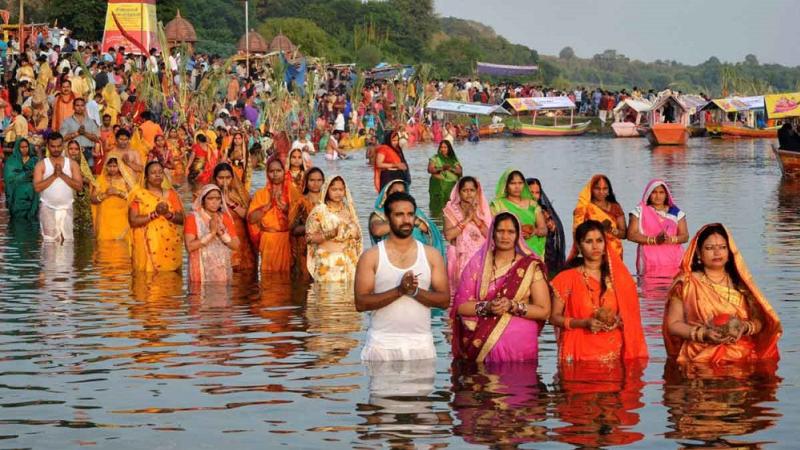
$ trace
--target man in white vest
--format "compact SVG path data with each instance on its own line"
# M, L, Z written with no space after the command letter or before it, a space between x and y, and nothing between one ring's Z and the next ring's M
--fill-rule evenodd
M47 144L49 155L37 163L34 169L33 178L34 190L40 194L40 201L39 216L42 235L45 242L56 242L73 241L73 204L74 192L82 188L83 182L78 163L68 158L63 155L63 138L60 133L54 132L48 137Z
M355 306L358 311L371 311L371 318L366 341L360 357L365 361L413 360L436 358L431 328L431 308L447 308L450 302L448 281L444 259L436 249L418 242L412 235L416 216L416 204L414 198L404 192L395 192L387 198L384 207L390 227L389 237L362 254L358 262L355 279Z

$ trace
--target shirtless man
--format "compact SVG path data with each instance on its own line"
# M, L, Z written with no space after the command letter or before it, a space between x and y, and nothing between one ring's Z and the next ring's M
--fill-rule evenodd
M140 152L132 148L130 144L131 135L126 129L120 129L116 132L115 139L115 150L121 153L123 161L132 171L137 181L143 179L144 164Z
M415 221L416 205L415 200L405 192L396 192L388 196L384 206L390 228L389 237L361 255L357 266L355 280L355 306L358 311L372 311L366 342L360 357L365 361L377 361L430 359L436 356L431 329L430 308L447 308L450 302L448 282L444 259L436 249L416 241L412 235Z

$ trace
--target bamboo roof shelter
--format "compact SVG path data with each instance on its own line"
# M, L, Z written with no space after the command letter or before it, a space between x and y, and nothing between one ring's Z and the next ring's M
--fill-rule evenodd
M175 18L166 24L164 30L168 43L172 46L179 45L184 43L188 44L190 48L197 42L197 38L195 30L192 24L187 20L182 17L179 10L177 10Z
M248 33L239 40L237 44L237 51L244 53L248 50L246 44L249 40L249 53L269 53L269 47L266 41L259 33L252 29Z
M280 33L272 39L269 45L269 52L282 52L289 58L299 56L298 48L291 41L288 37L281 33Z

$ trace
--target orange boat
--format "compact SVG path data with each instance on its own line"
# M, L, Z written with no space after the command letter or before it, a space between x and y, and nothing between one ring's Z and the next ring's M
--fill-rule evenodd
M764 129L754 128L733 124L720 124L720 131L723 137L736 137L759 138L769 138L776 139L777 137L778 127L762 128Z
M650 126L646 135L652 145L684 145L687 143L689 136L689 130L685 125L678 123L657 123Z
M800 151L792 151L780 149L773 145L772 148L777 160L783 177L790 178L796 178L800 177Z
M505 124L500 123L498 124L494 124L480 127L479 132L479 137L489 137L501 135L505 132Z

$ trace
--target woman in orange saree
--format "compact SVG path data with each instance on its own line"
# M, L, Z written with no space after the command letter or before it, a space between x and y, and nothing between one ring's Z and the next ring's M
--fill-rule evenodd
M142 184L128 195L128 217L132 232L132 259L134 272L167 272L180 270L182 265L183 234L182 227L184 221L183 206L176 191L165 185L164 169L158 161L151 161L144 168L145 179Z
M250 205L248 213L248 221L250 228L251 236L257 244L261 260L261 273L276 272L289 272L292 260L289 233L289 213L300 198L300 194L291 183L286 180L284 166L278 157L271 157L267 164L267 183L265 187L257 191Z
M245 190L249 191L251 185L252 169L248 152L244 134L238 131L233 134L231 143L225 154L225 159L229 162L232 167L234 176L236 177L239 183Z
M294 148L289 151L286 162L286 175L287 181L291 182L298 191L304 191L303 181L304 183L304 176L312 166L311 161L305 159L302 149L298 148Z
M396 130L386 135L385 143L375 150L376 157L374 167L374 181L376 192L380 192L390 181L398 179L404 181L407 185L411 184L410 172L402 149L400 145L400 138Z
M290 212L290 222L291 236L290 240L292 252L292 278L306 280L310 277L307 266L307 254L306 223L310 213L318 203L322 202L322 188L325 180L323 171L317 167L313 167L306 172L304 179L303 195Z
M552 282L554 290L552 311L550 321L556 327L559 358L560 362L591 361L610 362L621 360L648 358L648 353L642 327L636 284L619 256L606 243L603 224L592 219L580 224L575 233L575 242L568 264L570 268L559 273Z
M777 342L782 333L782 325L776 313L756 285L731 235L723 225L716 223L705 225L693 238L682 260L681 269L670 290L662 328L667 354L678 362L707 363L715 364L733 362L779 359Z
M607 246L621 258L623 253L622 240L626 239L626 230L625 213L617 201L609 179L605 175L597 174L592 177L579 194L578 201L573 214L573 234L578 226L588 220L596 220L603 225Z
M189 284L216 283L230 283L233 275L231 261L231 254L238 248L239 240L235 233L233 221L225 203L221 189L215 183L203 186L193 204L193 211L187 215L184 230L185 245L189 253L188 266Z
M169 130L167 138L167 146L171 155L172 165L173 163L172 176L172 182L178 187L186 181L186 155L185 132L184 135L184 140L180 138L179 128L174 128Z
M214 170L214 180L216 184L222 191L225 204L232 217L235 233L239 240L239 247L233 251L230 262L235 273L249 273L255 271L257 258L248 235L247 214L250 203L250 197L235 175L234 169L227 163L219 163Z

